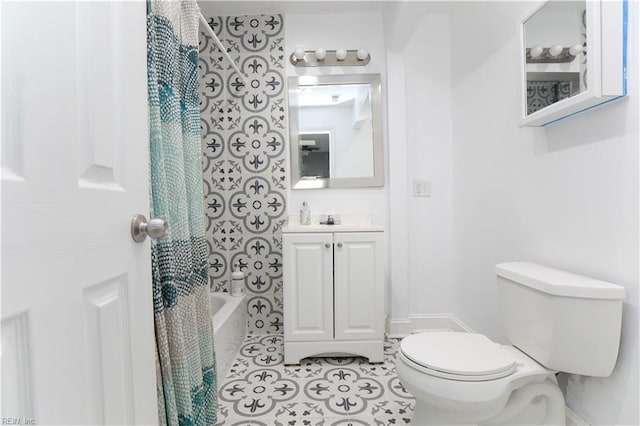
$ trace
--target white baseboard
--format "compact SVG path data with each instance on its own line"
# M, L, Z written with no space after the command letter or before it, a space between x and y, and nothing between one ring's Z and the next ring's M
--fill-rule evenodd
M446 330L451 331L472 332L474 331L460 319L453 314L449 313L442 313L440 314L419 314L411 315L407 318L389 318L387 322L387 334L389 337L400 338L405 337L411 334L426 331Z
M565 407L566 425L569 426L589 426L589 423L576 414L570 407L566 406Z
M386 336L394 338L401 338L407 336L411 333L411 324L409 318L403 319L396 319L388 317L386 327Z

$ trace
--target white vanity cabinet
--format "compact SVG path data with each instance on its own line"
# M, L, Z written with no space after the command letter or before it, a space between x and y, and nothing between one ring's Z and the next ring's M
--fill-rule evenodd
M284 338L285 364L297 364L303 358L308 356L359 355L369 358L370 362L383 362L384 322L384 283L383 232L379 230L353 231L333 231L336 227L326 226L322 227L312 227L305 233L307 227L287 228L283 229L284 305Z

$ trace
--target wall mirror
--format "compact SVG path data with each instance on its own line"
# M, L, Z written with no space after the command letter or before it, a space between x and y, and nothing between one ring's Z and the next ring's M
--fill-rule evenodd
M365 187L382 186L384 182L380 78L378 74L355 74L353 75L326 75L292 77L288 78L292 188L297 189L307 189L337 187Z
M521 23L523 100L522 126L543 126L626 95L626 48L627 0L572 0L549 0L542 3L523 19Z

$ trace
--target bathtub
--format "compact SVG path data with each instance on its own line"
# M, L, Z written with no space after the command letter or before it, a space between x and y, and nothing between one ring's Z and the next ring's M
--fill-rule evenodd
M219 292L211 292L210 298L213 314L212 319L214 334L214 342L218 388L226 376L227 371L238 351L246 335L247 319L247 315L246 296L240 297L233 297L227 293Z

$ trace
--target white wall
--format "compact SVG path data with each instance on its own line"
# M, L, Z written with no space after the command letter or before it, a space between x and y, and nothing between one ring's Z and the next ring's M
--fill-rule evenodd
M407 244L406 260L391 257L391 267L393 280L391 289L406 288L410 297L397 294L392 302L392 319L399 320L417 314L451 313L455 305L451 285L452 266L451 261L452 204L451 181L452 152L451 145L451 57L448 13L430 13L418 20L413 34L408 39L404 48L394 53L394 62L401 62L401 66L396 63L389 67L389 80L398 85L404 94L405 108L389 108L389 120L392 133L390 138L391 180L408 199L403 203L406 208L405 212L392 213L398 216L391 224L391 245ZM431 197L413 197L411 187L413 179L424 179L431 183ZM402 279L408 279L408 285L402 284ZM406 270L406 276L398 274ZM391 204L392 211L398 206ZM404 131L397 126L405 126ZM399 97L395 91L392 96Z
M407 108L405 84L405 70L402 52L394 52L387 52L388 65L387 69L388 75L387 89L388 93L388 129L389 141L393 148L388 149L389 179L389 202L390 206L388 230L389 240L390 288L387 296L388 312L391 320L390 325L397 324L397 327L409 327L409 249L409 228L408 223L410 193L408 184L409 176L407 169L409 155L407 151L407 131L406 114ZM399 331L390 329L393 334Z
M454 271L453 284L459 304L457 314L473 328L499 340L503 340L495 288L494 265L499 262L526 259L623 285L628 293L624 309L621 351L616 369L610 378L594 378L560 375L568 405L592 424L639 424L638 401L638 218L638 168L639 76L638 69L638 2L631 2L629 49L629 97L545 128L518 128L520 98L518 21L531 7L530 3L477 3L458 8L452 16L453 80L453 216ZM463 50L471 41L482 49Z

